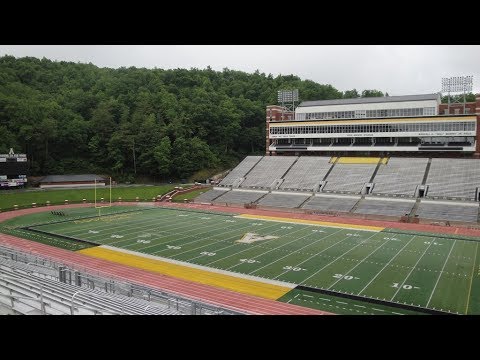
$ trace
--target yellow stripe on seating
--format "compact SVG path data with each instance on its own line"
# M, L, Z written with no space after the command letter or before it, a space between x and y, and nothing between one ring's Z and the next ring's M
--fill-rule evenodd
M381 164L386 165L388 164L389 158L390 157L384 157L383 159L382 157Z
M334 163L337 159L337 157L336 156L332 156L329 162L330 163Z
M273 221L291 223L307 224L312 225L319 225L327 227L331 227L349 229L354 229L370 231L381 231L385 229L384 227L368 226L351 224L319 221L299 219L287 218L281 217L263 216L246 214L242 214L234 217L253 219L269 221Z
M100 246L81 250L79 252L86 255L149 271L163 274L190 281L214 286L238 292L275 300L287 293L291 288L284 287L277 285L246 279L239 277L216 273L187 266L180 265L141 256L141 254L135 255L109 249Z
M380 161L381 157L340 157L337 162L339 164L376 164Z

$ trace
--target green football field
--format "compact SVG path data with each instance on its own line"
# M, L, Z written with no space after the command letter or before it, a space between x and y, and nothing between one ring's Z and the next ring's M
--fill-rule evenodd
M279 300L334 312L338 312L328 304L330 297L340 296L331 301L353 304L348 307L362 314L362 302L371 303L377 301L378 306L372 306L381 312L388 303L410 305L412 311L417 307L433 309L457 314L480 314L480 294L479 245L476 238L449 238L445 235L417 234L398 233L391 229L372 231L295 223L271 221L239 217L238 214L225 214L158 208L134 208L127 212L95 217L70 216L49 218L50 223L31 226L30 229L49 234L84 240L100 245L109 245L134 251L254 276L292 283L300 286ZM94 215L94 209L83 209L84 216ZM398 313L413 313L407 309Z

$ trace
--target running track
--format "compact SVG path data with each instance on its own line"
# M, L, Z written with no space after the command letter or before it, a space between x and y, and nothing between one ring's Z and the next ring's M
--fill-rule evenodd
M4 234L0 234L0 244L5 246L34 254L86 272L139 284L172 293L181 296L248 314L261 315L325 315L330 313L290 304L238 293L202 284L195 283L160 274L154 273L77 253ZM67 206L52 206L48 208L38 208L19 210L0 214L0 222L13 217L25 214L65 208ZM67 207L80 207L89 205L79 204L81 205L70 205Z
M266 315L283 314L331 314L325 312L234 292L210 286L187 281L168 276L162 275L96 258L7 235L0 234L0 244L36 254L63 263L72 267L101 275L148 286L215 305L250 314L262 314ZM244 213L266 216L287 216L293 219L342 222L353 224L389 227L407 230L454 234L459 235L480 236L480 230L457 227L442 227L430 225L359 219L345 217L314 215L254 209L246 209L242 207L230 207L195 204L171 203L154 203L158 206L227 212ZM34 208L0 213L0 222L21 215L51 210L55 210L74 207L88 207L92 204L73 204ZM138 203L119 203L119 205L135 205Z

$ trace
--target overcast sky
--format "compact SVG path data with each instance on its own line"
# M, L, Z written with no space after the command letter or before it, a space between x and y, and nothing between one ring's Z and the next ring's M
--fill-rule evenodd
M473 92L480 93L480 45L463 46L451 45L446 46L432 45L395 46L373 45L336 46L318 45L284 46L270 45L152 45L93 45L38 45L26 46L0 45L0 57L7 54L17 57L31 56L35 57L94 64L100 67L109 67L113 68L134 66L138 67L170 69L175 68L196 68L203 69L209 66L216 71L225 68L245 71L250 73L256 70L268 74L297 75L302 79L309 79L322 84L330 84L341 91L355 88L360 91L366 89L375 89L395 95L430 93L441 91L441 77L473 75Z

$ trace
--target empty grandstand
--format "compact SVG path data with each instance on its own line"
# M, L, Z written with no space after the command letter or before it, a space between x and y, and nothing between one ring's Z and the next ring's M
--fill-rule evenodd
M343 196L331 195L333 196L325 195L316 195L311 198L302 208L312 210L316 210L324 212L349 212L356 204L361 198L357 196Z
M478 189L480 186L480 161L473 159L450 159L432 159L432 161L426 184L428 187L427 197L438 197L455 198L473 200L478 200Z
M254 202L263 196L267 194L267 191L259 191L261 190L253 191L249 191L238 189L234 189L234 190L226 192L222 195L214 200L214 202L219 203L237 203L242 204Z
M433 219L472 222L477 222L477 214L473 207L478 206L478 189L480 185L480 162L475 159L409 158L363 157L321 157L309 156L293 157L266 156L252 166L238 190L235 186L217 187L199 196L195 201L200 203L255 204L259 206L310 210L328 213L336 212L397 217L417 215L420 219ZM445 198L460 199L467 202L458 204L446 203L434 203L424 202L415 210L415 200L425 197L432 200ZM241 173L246 170L234 170L230 173ZM245 161L238 165L244 168Z
M283 182L280 186L280 189L291 190L295 190L318 191L324 178L332 166L330 162L330 157L300 157L298 161L296 162L285 176Z
M353 213L374 215L389 216L398 217L406 215L409 215L411 211L415 204L415 200L393 199L371 198L361 199Z
M292 193L288 193L272 192L261 198L258 202L259 205L277 207L296 208L303 204L312 194Z
M249 173L244 181L239 185L242 187L251 187L270 188L275 189L281 184L283 175L287 172L292 165L298 158L290 156L278 156L276 157L264 157Z
M376 194L401 195L405 195L413 197L418 186L422 184L429 158L390 158L386 165L381 165L378 170L374 179L374 185L372 193Z
M262 157L260 156L247 156L244 160L231 171L228 174L221 182L219 185L228 186L232 186L241 179L260 161Z
M422 200L415 214L422 218L440 220L449 221L472 222L476 223L478 220L478 215L479 207L478 203L466 203L446 202Z
M370 180L377 166L376 164L336 164L328 176L323 190L325 191L348 192L360 194L365 189L366 185Z
M173 294L142 286L86 273L82 271L71 269L63 265L32 254L0 246L0 314L18 314L35 315L39 314L64 315L147 315L234 314L239 314L234 311L180 297Z

